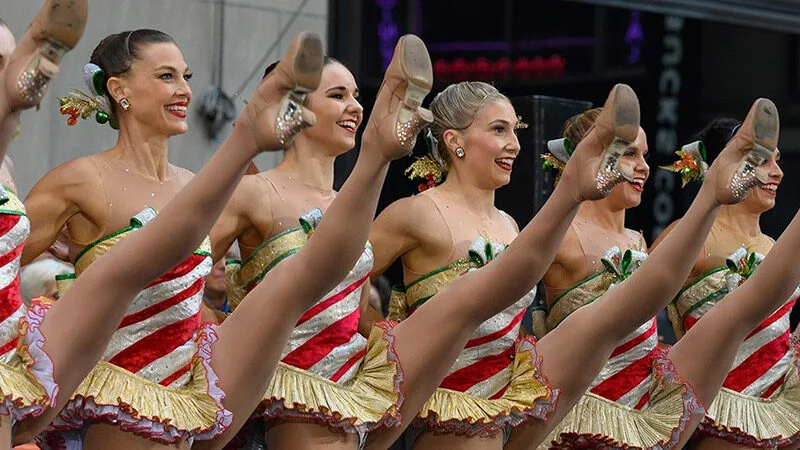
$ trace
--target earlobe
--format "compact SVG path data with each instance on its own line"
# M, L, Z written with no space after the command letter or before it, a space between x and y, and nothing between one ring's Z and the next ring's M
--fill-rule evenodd
M126 90L121 79L117 77L110 77L106 83L106 89L113 99L117 102L126 97Z
M448 151L457 154L457 149L463 148L463 140L461 135L458 131L449 129L443 133L442 138L445 144Z

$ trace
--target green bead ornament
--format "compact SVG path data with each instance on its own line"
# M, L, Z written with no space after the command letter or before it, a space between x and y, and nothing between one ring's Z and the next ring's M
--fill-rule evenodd
M100 124L104 124L108 122L109 121L109 117L106 113L102 111L98 111L95 115L96 122Z

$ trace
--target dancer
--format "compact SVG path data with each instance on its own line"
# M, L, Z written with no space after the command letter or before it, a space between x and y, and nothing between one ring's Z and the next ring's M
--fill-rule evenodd
M486 265L501 253L520 231L511 216L494 207L494 191L509 182L514 161L520 150L515 130L521 125L509 100L488 83L463 82L446 87L431 103L434 121L428 136L429 154L412 165L408 171L412 177L431 181L440 180L446 170L446 181L413 197L399 200L385 209L376 220L370 233L376 264L371 276L378 277L398 258L402 259L406 282L404 295L393 297L390 319L405 320L437 292L471 269ZM536 294L534 289L477 328L440 386L422 408L415 423L416 438L414 448L500 448L509 429L529 419L544 420L555 405L534 350L534 338L520 336L521 319Z
M748 334L735 356L733 366L695 435L697 448L767 448L792 446L800 441L800 380L798 376L798 346L790 340L789 314L800 292L796 290L785 303ZM780 167L780 153L776 152L765 167L768 180L766 184L750 192L742 203L723 207L696 261L688 282L669 307L676 334L682 336L715 305L724 300L727 293L749 277L774 245L774 241L762 233L759 224L761 214L773 208L783 173ZM712 161L742 123L734 119L723 118L712 121L697 137L706 144L706 156Z
M560 441L564 432L566 439L584 439L589 447L607 445L626 445L649 448L657 443L667 448L679 438L691 414L700 409L691 387L670 371L670 360L659 353L655 316L644 322L615 348L610 358L578 403L543 442L541 448L549 448L552 441ZM553 330L572 313L600 298L612 287L630 276L646 259L647 246L642 235L624 227L625 211L639 205L645 182L649 176L649 166L645 160L648 150L645 132L640 128L637 138L628 148L620 161L633 175L633 180L615 187L607 198L582 205L544 278L548 304L547 329ZM565 123L562 135L571 142L581 142L600 113L600 109L592 109L573 117ZM563 167L561 159L569 155L555 147L553 153L545 155L545 166L557 169ZM660 383L665 376L672 380L668 390Z
M726 352L721 351L713 358L696 359L685 353L687 348L702 348L721 344L706 333L729 331L703 327L667 352L656 350L655 318L644 324L618 347L600 375L592 384L592 388L546 440L543 447L566 448L573 445L654 448L680 448L698 422L697 405L707 404L709 395L713 396L719 386L706 381L700 367L730 365ZM636 252L622 258L618 248L606 251L604 264L609 268L601 270L599 264L586 262L603 258L600 243L623 244L625 240L617 230L621 228L624 211L607 202L599 202L592 211L586 210L586 218L595 222L617 216L617 226L603 227L576 221L574 227L577 242L562 251L561 264L550 281L551 285L564 286L575 278L581 278L579 282L561 293L553 300L549 325L554 326L573 310L601 295L616 278L628 276L630 269L638 266ZM774 154L759 148L761 141L757 140L754 148L764 159L764 164L756 170L760 182L765 182L765 175L774 169ZM665 377L664 367L675 367L668 375L677 381L671 390L660 389L660 379ZM680 153L686 157L702 154L703 146L697 142L683 148ZM753 125L753 109L743 129L753 129L756 136L764 131L765 125ZM695 160L691 167L697 167L694 176L702 177L704 162ZM777 139L777 121L774 126L775 138L768 139L767 148L773 148ZM592 240L585 239L587 231L591 233ZM742 144L740 135L733 145ZM729 322L727 329L739 327Z
M356 448L367 432L381 425L392 426L396 421L396 408L400 401L400 372L393 350L381 351L388 343L383 339L368 339L357 333L359 302L362 290L368 290L368 275L372 265L372 249L367 245L357 263L341 282L303 315L293 331L257 412L268 423L267 445L272 448L305 448L325 442L325 448ZM285 152L283 161L271 170L244 178L211 234L215 257L220 257L236 239L242 252L242 264L228 264L230 304L236 308L247 291L252 290L266 274L283 264L283 260L301 249L307 243L310 223L327 210L336 195L333 189L334 158L355 147L355 134L362 122L363 110L358 101L359 91L353 76L345 66L331 58L326 58L319 88L308 97L307 107L316 115L316 125L299 136ZM432 71L424 44L418 37L408 35L401 38L395 51L395 58L387 70L384 90L390 93L403 77L409 79L408 101L416 105L421 103L432 84ZM414 140L401 137L403 145L413 146ZM409 136L415 136L417 129L410 129ZM272 65L264 76L270 77Z
M57 76L61 58L76 45L82 35L87 17L87 1L46 1L17 45L5 22L0 19L0 160L4 160L1 179L6 186L0 187L0 250L3 270L0 280L0 390L3 396L0 405L0 445L11 446L12 426L16 422L41 415L53 402L57 388L48 369L53 365L51 359L37 347L42 344L34 332L19 325L25 311L20 294L19 274L22 245L28 235L30 226L21 202L15 194L9 159L5 152L18 129L21 111L38 105L46 92L49 82Z
M617 86L610 96L594 128L575 150L563 173L561 181L544 207L501 256L479 270L468 272L426 302L413 314L394 328L395 346L404 370L404 380L424 378L422 382L404 383L403 426L407 425L430 396L476 328L495 314L516 301L530 291L549 265L566 230L581 201L600 198L622 179L622 174L613 168L629 143L635 140L638 130L638 104L632 91L625 86ZM548 422L531 421L513 430L507 448L528 448L537 446L557 422L580 397L620 340L657 312L678 290L690 267L681 268L679 263L698 250L707 231L720 204L739 201L741 174L753 167L752 163L741 160L753 145L752 129L748 129L749 143L743 140L727 149L710 170L705 188L676 235L635 274L609 293L604 301L596 302L571 317L558 329L537 343L536 351L543 359L543 372L554 389L560 389L559 401ZM397 437L397 429L380 429L370 434L368 445L383 449ZM754 110L759 116L758 123L777 119L774 105L763 99ZM610 147L600 171L595 173L598 159L591 159L612 143L615 133L623 137ZM679 270L665 277L659 267L664 264L677 265ZM397 226L410 235L420 228L415 224ZM601 184L590 189L586 182L590 172ZM458 147L449 141L446 149L455 155ZM736 196L731 190L731 179L736 180ZM576 340L574 336L585 336L585 340ZM559 211L569 216L561 218Z
M154 416L127 408L106 409L115 414L115 425L124 431L143 435L150 440L173 442L193 436L197 447L218 448L226 442L244 422L266 388L278 357L294 323L311 304L336 285L326 274L330 273L340 281L358 258L377 203L378 193L390 160L408 153L421 120L413 103L404 97L410 78L398 70L414 63L419 47L398 53L394 71L388 73L384 90L378 99L365 134L361 155L354 171L338 199L330 208L332 219L321 222L314 239L292 258L268 275L269 281L253 290L252 296L269 299L276 295L282 300L244 302L219 328L219 340L211 328L198 330L198 351L191 368L194 378L185 389L166 389L140 382L139 390L165 391L175 397L167 399L180 404L161 402L149 408L181 408L212 423L209 429L180 429L173 424L152 420ZM258 149L274 149L289 146L294 135L315 117L313 113L300 106L304 96L318 85L322 67L321 45L318 38L300 36L295 41L289 54L262 83L254 98L250 101L229 140L234 151L253 141ZM173 229L182 237L164 236L160 239L173 239L187 251L189 238L199 241L219 212L216 207L224 204L216 201L204 206L200 194L210 197L218 190L226 199L248 162L235 157L219 155L166 207L165 211L186 209L196 224L190 233L183 228L193 222L180 218ZM55 426L71 426L70 420L93 417L93 407L111 396L95 380L109 368L110 364L101 363L81 385L68 408L60 414ZM137 448L157 445L107 426L92 425L86 433L86 445L102 445L110 440ZM142 46L140 56L131 63L131 77L151 77L150 67L164 67L163 61L156 61L159 52L178 51L170 41ZM214 171L230 174L230 165L238 162L235 180L223 186L205 179ZM389 353L390 341L377 331L372 339L383 343L371 346L375 353ZM111 93L126 94L123 79L109 77L106 82ZM126 136L126 119L137 125L136 116L128 116L119 114L121 135ZM125 248L142 233L137 231L112 246ZM190 92L184 80L175 82L178 95ZM311 217L306 223L309 235L316 227L319 217ZM294 88L280 106L274 95ZM278 106L282 109L276 125L270 118ZM174 77L157 77L155 82L173 83ZM167 67L178 73L182 66L173 61ZM192 265L182 264L183 274L191 273ZM127 318L137 314L154 308L150 307L129 313ZM231 158L232 162L221 168L221 158ZM127 323L138 323L132 319L123 319L123 332ZM112 87L117 81L123 86L117 91ZM156 86L141 86L152 93ZM184 283L193 286L198 283L190 279ZM171 109L174 102L158 108ZM133 97L127 102L133 112ZM89 273L88 267L78 281ZM125 375L121 367L114 371ZM210 347L215 350L211 361Z

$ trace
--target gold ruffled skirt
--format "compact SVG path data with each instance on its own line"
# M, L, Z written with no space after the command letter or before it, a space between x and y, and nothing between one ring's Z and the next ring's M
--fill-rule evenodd
M279 362L258 412L265 419L297 419L313 421L351 433L362 433L371 431L380 426L397 426L400 422L399 409L403 399L400 389L402 378L402 369L395 353L391 331L394 324L388 321L376 324L373 328L367 343L367 350L358 372L349 383L336 383L307 371Z
M610 449L620 449L639 448L643 449L670 448L679 440L691 416L695 414L702 414L705 410L691 386L677 374L671 361L668 356L668 349L662 349L654 359L653 366L653 380L648 403L639 410L616 403L591 393L586 393L576 405L543 442L539 449L605 448Z
M534 337L530 336L516 343L515 359L509 384L502 397L495 399L486 399L472 396L455 390L439 388L425 404L415 421L415 426L437 434L453 434L471 437L478 436L485 437L492 436L502 431L507 426L517 426L530 419L546 420L555 407L558 393L552 389L541 369L541 358L536 354Z
M793 341L794 360L785 377L782 387L770 398L751 397L728 389L722 388L707 412L704 422L698 427L697 434L719 438L742 446L756 448L766 448L783 447L800 442L800 343Z
M217 377L210 365L212 345L217 339L214 325L206 324L198 331L196 339L198 349L191 363L191 379L187 385L181 388L170 388L153 382L105 361L100 361L83 381L71 399L53 423L47 433L54 433L79 429L95 421L110 423L125 431L159 442L171 443L192 438L200 440L210 439L224 431L232 421L232 413L223 408L224 393L217 385ZM45 442L52 437L45 435L41 440Z

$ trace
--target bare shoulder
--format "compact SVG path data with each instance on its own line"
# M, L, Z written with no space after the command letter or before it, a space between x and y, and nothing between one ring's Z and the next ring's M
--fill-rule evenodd
M393 229L404 231L410 235L416 235L418 230L425 228L432 219L431 213L435 208L433 202L424 195L416 195L400 199L387 206L380 214L379 218L383 223L390 222Z
M179 180L180 186L184 186L189 183L195 174L191 171L185 168L178 166L170 164L170 168L173 170L174 176Z
M245 206L249 209L267 207L269 206L269 195L265 191L264 184L259 178L261 174L252 174L250 175L244 175L241 179L234 192L231 201L241 205Z
M642 232L635 230L626 228L625 232L628 239L631 244L638 244L641 250L646 251L647 247L647 244Z
M66 195L76 188L82 191L82 188L98 186L102 184L97 164L91 158L91 156L84 156L66 162L55 168L43 176L33 188L32 193L42 188L49 190L54 189Z
M515 230L519 233L520 231L519 225L511 215L502 210L498 210L502 216L506 218L511 224Z

